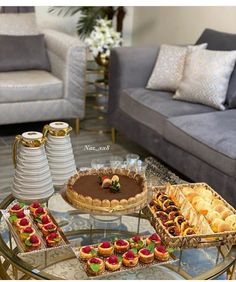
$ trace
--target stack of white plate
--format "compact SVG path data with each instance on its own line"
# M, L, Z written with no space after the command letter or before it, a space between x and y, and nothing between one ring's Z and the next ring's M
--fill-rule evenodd
M53 194L54 190L51 175L45 150L44 145L35 148L29 147L19 144L18 150L16 167L14 177L12 188L12 193L17 199L26 201L30 199L30 201L47 199ZM40 136L43 136L40 132Z
M60 186L65 184L69 178L71 176L75 174L76 172L76 168L73 151L71 143L70 136L69 135L61 136L54 136L49 133L47 136L46 149L47 156L52 177L53 183L56 186Z

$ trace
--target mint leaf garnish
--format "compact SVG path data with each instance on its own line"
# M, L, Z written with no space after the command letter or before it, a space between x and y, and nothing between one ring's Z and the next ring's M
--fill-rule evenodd
M55 242L59 242L60 241L60 237L57 237L53 239Z
M16 215L12 215L9 217L9 221L12 222L16 221L18 219Z
M154 251L155 247L155 243L151 242L153 243L150 243L147 247L147 248L152 254Z
M122 256L119 255L117 258L118 258L118 262L121 263L122 261Z
M19 204L21 208L25 206L26 204L22 202L19 203Z
M24 236L28 237L30 234L31 233L22 232L21 235Z
M140 247L143 246L143 242L144 241L140 240L139 239L138 244Z
M167 250L168 253L172 253L176 250L170 247L168 247Z
M98 264L90 264L91 269L95 272L98 272L100 269L100 265Z
M132 248L131 251L133 251L134 254L137 254L138 252L139 251L135 248Z
M36 221L40 223L42 222L40 218L38 217L34 219L36 220Z
M90 252L90 254L94 255L95 254L98 252L94 249L93 248Z
M28 246L32 246L32 244L29 240L25 240L25 245Z

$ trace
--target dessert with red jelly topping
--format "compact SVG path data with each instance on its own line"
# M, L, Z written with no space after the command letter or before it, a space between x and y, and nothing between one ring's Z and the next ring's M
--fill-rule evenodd
M20 233L20 237L23 241L24 240L29 237L35 234L36 233L34 228L30 227L32 226L27 226L29 227L23 228L21 229Z
M139 253L139 258L142 263L149 263L153 262L154 258L154 252L147 248L144 248L140 250Z
M132 267L136 266L139 260L139 255L134 252L135 251L130 250L128 251L127 252L123 254L122 259L123 264L128 267Z
M121 265L122 259L118 260L120 259L115 255L113 255L111 256L105 260L105 265L107 269L111 271L115 271L119 269L120 269Z
M147 245L148 245L153 242L154 242L156 246L160 245L161 244L161 240L158 234L155 233L153 234L146 239Z
M57 232L53 232L49 234L46 238L46 240L47 246L52 247L59 245L61 241L61 237L59 233Z
M87 263L86 268L88 273L91 275L95 276L99 275L103 273L105 269L105 265L103 260L99 258L95 257L91 258L87 261Z
M16 203L18 204L14 204L9 210L9 212L12 216L12 214L17 214L22 211L23 211L24 207L24 204L20 203Z
M97 255L97 251L94 247L88 246L83 246L85 247L81 247L80 250L80 258L83 260L87 260L91 258L96 256Z
M155 258L159 260L160 261L166 261L168 260L170 256L168 251L166 250L165 246L161 245L156 247L155 246L154 252Z
M34 202L29 206L29 210L33 213L36 212L34 211L40 207L42 207L40 203L38 202Z
M52 222L50 217L47 215L42 215L38 217L34 220L36 221L39 228L41 229L43 226L48 224Z
M130 240L130 244L131 248L136 248L138 250L144 247L145 243L145 241L141 236L135 235L137 236L133 236Z
M106 241L98 245L98 251L99 255L104 256L110 256L113 252L114 248L110 242Z
M46 236L53 232L56 232L57 231L57 227L56 225L52 223L48 223L48 224L42 226L42 229L41 229L44 236Z
M38 209L37 207L33 213L33 216L36 218L43 215L47 215L47 211L42 207L39 207Z
M25 245L29 251L36 250L40 248L41 243L40 238L36 235L35 234L30 236L24 241L24 243Z
M26 218L24 218L16 220L16 226L19 231L24 228L31 226L31 222Z
M129 242L126 240L118 239L120 240L116 240L114 244L115 251L119 253L121 253L125 252L129 249L130 245L129 247Z

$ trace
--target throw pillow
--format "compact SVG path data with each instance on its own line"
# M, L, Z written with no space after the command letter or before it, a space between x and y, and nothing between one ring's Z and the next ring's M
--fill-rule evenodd
M215 30L209 29L205 29L198 40L197 40L196 44L200 44L204 42L208 42L208 47L206 48L210 50L227 51L236 50L236 34L221 32ZM230 79L226 97L226 105L227 103L229 108L236 108L236 67L235 67Z
M187 46L179 46L165 45L161 45L159 54L157 60L150 78L148 82L146 87L149 89L158 90L170 91L175 92L177 89L182 77L187 50ZM203 44L196 46L189 46L190 50L203 49L207 48L207 44Z
M0 35L0 72L27 70L35 69L40 70L45 70L50 71L50 65L45 45L44 39L44 35L20 36L16 36Z
M187 55L185 65L183 76L178 89L175 94L173 98L190 102L204 104L217 109L221 110L225 110L224 104L226 97L230 76L234 68L236 59L236 51L220 51L200 50L196 50L198 51L191 52Z

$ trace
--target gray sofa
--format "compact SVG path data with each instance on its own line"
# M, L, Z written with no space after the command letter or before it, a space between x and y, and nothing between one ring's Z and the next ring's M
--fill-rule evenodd
M78 119L84 117L85 107L85 94L84 90L85 84L86 54L86 47L76 38L54 30L40 30L37 26L34 13L27 13L25 14L0 14L0 34L13 35L36 35L40 33L44 33L47 52L51 66L51 72L44 70L28 70L4 72L0 72L0 124L6 124L28 122L50 120L76 118L78 127Z
M195 182L206 182L234 206L236 205L236 109L228 109L224 111L218 111L207 106L179 101L172 99L173 93L147 90L145 87L153 69L158 52L158 48L127 47L114 49L111 54L110 72L109 115L109 121L111 126L145 148L151 153L190 179ZM224 49L236 49L236 37L229 37L227 46L227 35L206 29L197 43L208 42L210 49L221 50L223 40ZM235 41L230 45L231 40Z

